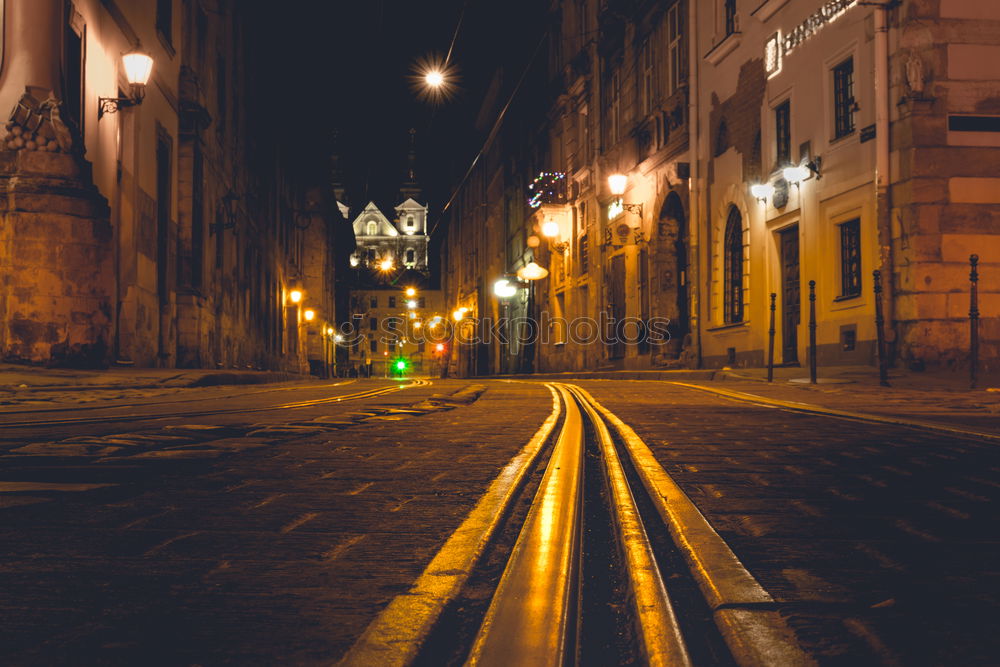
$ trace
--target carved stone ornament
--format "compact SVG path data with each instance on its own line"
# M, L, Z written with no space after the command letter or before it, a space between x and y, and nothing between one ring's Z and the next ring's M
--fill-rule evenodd
M925 83L924 78L924 65L922 59L915 53L911 53L905 63L905 68L907 84L912 94L919 97L923 92Z
M12 111L5 127L7 133L3 140L3 148L12 151L26 150L71 153L74 146L74 130L62 119L60 111L62 104L51 91L28 87ZM43 94L47 96L42 99Z

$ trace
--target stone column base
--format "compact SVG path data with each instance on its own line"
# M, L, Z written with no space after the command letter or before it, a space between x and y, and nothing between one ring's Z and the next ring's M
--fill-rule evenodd
M73 367L100 367L108 364L113 336L114 253L107 200L93 186L87 163L77 156L65 153L21 150L0 152L0 356L3 360Z

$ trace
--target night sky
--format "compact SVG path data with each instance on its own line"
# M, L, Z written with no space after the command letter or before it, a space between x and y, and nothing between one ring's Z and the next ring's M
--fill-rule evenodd
M253 67L264 90L273 91L259 104L268 117L281 119L272 127L282 134L282 147L295 154L302 180L326 183L332 130L339 129L341 161L352 209L356 210L372 199L384 205L397 204L398 190L404 175L411 126L418 132L418 176L436 220L445 201L477 152L496 115L490 115L485 128L474 125L484 95L496 71L504 70L501 105L532 54L544 27L537 16L547 5L540 0L434 0L430 1L370 0L343 1L301 0L255 2L247 3L252 19ZM452 99L437 103L421 99L413 87L414 69L419 60L435 56L442 61L451 44L461 19L450 62L458 71L457 89Z

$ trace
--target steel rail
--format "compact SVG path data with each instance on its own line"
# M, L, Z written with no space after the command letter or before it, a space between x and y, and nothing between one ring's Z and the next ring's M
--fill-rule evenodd
M592 423L601 451L607 485L610 491L612 507L612 519L618 534L624 556L624 568L631 594L630 599L636 624L636 632L643 663L655 667L684 667L692 664L675 612L669 598L637 505L611 435L604 420L577 386L565 386L577 399Z
M623 448L656 510L668 528L713 614L714 620L736 663L744 667L768 665L797 666L814 665L815 661L803 651L793 632L774 607L775 601L746 568L691 500L660 464L644 441L626 423L597 401L584 389L576 387L578 393L602 415L613 428L623 444Z
M416 380L411 384L386 387L321 399L276 405L267 406L167 413L114 415L51 420L39 420L15 422L0 422L0 429L7 428L38 426L82 425L90 424L157 420L243 413L255 413L279 410L298 409L328 404L374 397L418 386L428 386L430 382L423 380Z
M456 598L493 539L540 456L562 413L561 397L551 385L545 384L551 394L552 406L550 414L528 442L503 469L461 524L452 534L424 570L409 591L395 597L370 624L337 665L355 667L402 667L412 662L446 606Z
M576 644L569 636L576 628L582 530L583 430L580 411L564 386L556 386L566 407L566 418L534 500L469 656L467 665L560 665L569 661Z

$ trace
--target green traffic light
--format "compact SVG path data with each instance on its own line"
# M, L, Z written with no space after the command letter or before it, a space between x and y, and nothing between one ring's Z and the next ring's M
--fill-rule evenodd
M398 370L402 371L406 369L406 362L402 360L398 361L397 360L396 366Z

